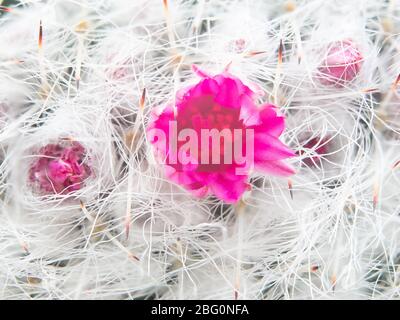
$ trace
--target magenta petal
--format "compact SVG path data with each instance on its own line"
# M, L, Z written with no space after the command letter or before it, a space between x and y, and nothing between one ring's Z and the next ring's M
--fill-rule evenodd
M70 165L61 160L55 161L56 160L49 162L48 167L48 175L50 179L56 183L63 183L68 176L72 173L72 169Z
M245 95L250 97L252 99L255 94L252 90L241 81L238 78L232 77L232 80L234 80L236 84L236 86L240 95ZM259 88L256 89L260 90ZM255 83L254 86L256 86Z
M147 131L155 128L160 129L166 132L167 134L169 127L169 122L173 120L174 120L174 114L172 106L167 106L167 107L163 109L161 113L158 115L154 113L151 115L151 119L148 128L147 126Z
M290 149L278 139L266 133L259 133L259 132L255 134L255 144L254 146L256 151L254 159L256 163L259 162L269 161L280 160L295 156L297 154Z
M219 87L218 82L213 79L205 79L201 82L200 86L201 92L199 95L199 96L208 95L206 94L214 95L218 93Z
M238 89L234 80L229 78L223 78L225 79L219 81L219 90L215 98L215 101L219 104L224 106L227 107L239 108L241 103L240 95Z
M203 186L203 187L197 189L193 189L189 190L195 197L199 198L203 198L208 195L209 190L207 186Z
M194 182L192 178L187 174L184 172L174 171L174 173L172 174L168 174L169 178L175 182L180 185L187 186L193 183Z
M184 88L179 89L176 93L176 100L179 101L183 99L184 99L185 95L187 95L187 93L191 91L196 85L191 85L193 86L189 86Z
M208 79L203 79L200 83L190 88L184 96L183 100L185 100L181 102L188 103L192 98L202 97L206 95L214 95L218 93L219 91L219 86L217 82L213 79L207 78Z
M255 130L259 132L266 132L271 135L275 137L279 137L282 133L285 127L285 120L283 116L278 116L275 110L275 106L270 104L266 104L261 107L260 116L260 125L255 127Z
M255 163L255 168L260 171L279 176L284 176L284 177L292 175L295 173L294 169L290 166L280 161L264 161L266 162L261 162Z
M239 177L234 181L226 179L223 175L219 175L213 182L211 189L214 194L219 198L223 200L228 203L236 203L240 199L242 195L248 188L248 184L246 183L247 177L242 177L244 176Z
M260 118L260 114L256 106L249 96L245 95L241 97L242 105L240 112L240 119L244 121L242 122L247 126L259 125L261 123Z
M196 172L186 171L177 171L173 168L170 166L166 166L166 173L169 178L178 184L179 184L186 187L188 190L198 189L205 185L204 184L203 177L197 173Z

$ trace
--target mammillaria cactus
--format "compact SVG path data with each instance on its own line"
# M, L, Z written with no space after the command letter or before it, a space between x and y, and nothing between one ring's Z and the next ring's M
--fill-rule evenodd
M400 142L399 91L400 8L395 1L359 0L352 1L290 0L265 1L223 0L149 0L91 1L54 0L50 1L3 1L0 7L0 257L0 299L391 299L399 297L399 228ZM202 138L202 129L215 129L216 136ZM177 141L170 134L175 125ZM235 158L235 147L241 157Z

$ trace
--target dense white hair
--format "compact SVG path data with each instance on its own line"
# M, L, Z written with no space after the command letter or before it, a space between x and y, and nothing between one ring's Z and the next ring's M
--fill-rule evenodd
M251 1L241 0L147 0L95 1L49 0L45 1L22 1L0 16L0 279L0 299L7 299L378 299L399 298L400 256L400 142L400 94L395 80L400 72L400 5L399 1L359 0L350 1L298 0ZM251 177L252 191L247 191L239 205L228 205L212 197L196 200L186 191L165 178L161 167L157 165L145 132L151 112L174 100L176 91L196 81L191 69L193 63L215 75L229 65L232 73L254 85L264 94L264 100L276 104L288 120L282 140L300 154L289 161L297 170L289 180L256 173ZM30 189L27 176L31 162L40 147L64 138L80 142L89 154L93 172L83 188L71 196L39 196ZM324 57L324 48L332 42L350 38L356 43L363 56L362 67L358 78L342 87L324 85L316 79L315 72ZM327 136L330 141L328 151L317 164L303 161L315 155L316 149L304 147L307 141ZM282 63L277 62L280 43L283 49ZM40 23L43 29L42 45L38 43Z

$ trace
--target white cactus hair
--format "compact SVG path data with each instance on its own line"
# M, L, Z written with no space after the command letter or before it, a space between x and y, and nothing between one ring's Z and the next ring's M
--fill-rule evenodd
M400 72L400 2L371 0L346 1L300 0L251 1L241 0L159 0L83 1L61 0L35 1L23 0L12 4L0 17L0 280L0 299L398 299L400 295L400 161L400 92L396 80ZM288 161L297 171L289 180L255 173L251 177L251 188L237 205L228 205L213 197L198 199L164 177L144 132L152 112L174 100L176 91L198 80L191 70L193 63L214 75L229 67L231 72L264 93L262 100L276 104L286 117L286 129L281 139L299 154ZM44 196L36 194L28 180L29 168L40 147L61 139L77 141L84 146L93 171L83 187L72 195ZM356 79L342 86L323 85L316 77L316 71L324 57L324 48L332 42L351 38L363 55L361 71ZM315 147L304 146L312 138L323 143L321 137L330 137L329 149L316 164L304 160L316 155ZM39 24L43 27L42 45L38 46ZM281 46L282 64L277 58Z

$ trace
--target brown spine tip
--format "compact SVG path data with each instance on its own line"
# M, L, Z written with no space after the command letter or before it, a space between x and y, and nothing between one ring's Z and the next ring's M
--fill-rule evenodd
M125 240L126 242L129 238L130 230L130 216L127 216L125 220Z
M24 242L22 242L21 245L22 249L27 253L29 253L28 245Z
M65 136L67 137L61 137L60 140L69 142L73 142L74 140L74 138L70 136Z
M373 212L375 212L378 202L379 198L379 187L378 183L375 183L373 189Z
M334 274L331 276L332 290L335 291L337 282L337 278L335 274Z
M366 93L375 92L379 90L376 88L366 88L368 89L364 89L363 92Z
M373 196L373 212L377 211L376 210L377 205L378 201L378 196L379 195L375 194Z
M128 255L130 259L132 259L139 262L140 260L137 256L132 254L133 253L129 253Z
M39 36L38 43L39 49L42 49L43 43L43 33L42 20L40 20L39 32Z
M229 72L230 69L233 62L234 61L231 61L225 66L224 71L225 72Z
M250 57L252 57L258 55L264 54L267 52L265 51L251 51L245 56Z
M281 65L283 60L283 43L281 38L278 51L278 64Z
M396 79L392 86L392 90L395 90L398 85L399 85L400 81L400 74L399 74Z
M163 0L163 5L165 10L168 10L168 0Z
M293 185L291 180L289 178L288 181L288 187L290 195L292 200L294 199L293 192Z
M141 96L139 105L141 109L143 109L145 105L146 97L146 88L144 88L142 92L142 95Z
M311 267L311 271L314 272L316 272L319 268L319 266L318 265L314 265Z

